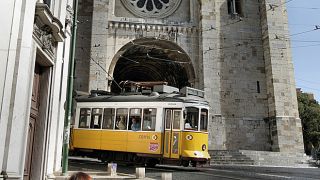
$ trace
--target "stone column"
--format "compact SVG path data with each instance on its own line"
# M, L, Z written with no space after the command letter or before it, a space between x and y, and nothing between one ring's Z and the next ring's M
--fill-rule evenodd
M200 49L199 60L203 59L202 60L202 65L199 69L199 72L203 72L203 79L199 79L200 83L203 82L203 87L205 92L206 98L209 102L211 107L210 113L209 124L209 150L218 150L225 149L225 136L224 121L221 115L220 90L220 52L219 48L220 46L219 33L219 29L216 27L220 27L218 17L219 7L218 2L210 0L201 0L200 17L200 28L199 33L201 38L199 38L200 43Z
M294 74L290 48L288 25L287 12L284 4L286 0L263 0L261 6L261 19L265 64L268 100L269 112L269 121L271 128L272 151L289 152L304 152L301 121L299 118L297 100L295 86Z
M96 89L103 90L107 90L108 86L108 79L106 62L107 60L107 48L108 26L108 18L109 0L94 0L93 3L92 25L91 34L91 53L89 79L89 90Z

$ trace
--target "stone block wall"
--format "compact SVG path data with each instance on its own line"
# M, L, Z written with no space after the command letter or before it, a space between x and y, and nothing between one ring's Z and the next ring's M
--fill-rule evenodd
M89 92L90 90L89 86L90 80L89 82L90 63L92 40L92 25L93 1L91 0L79 0L78 5L78 13L77 36L76 42L75 63L75 78L74 89L80 91Z
M293 66L291 57L289 37L287 13L285 6L280 6L286 1L280 0L277 1L273 0L264 0L261 4L261 18L263 42L267 88L269 115L269 119L271 126L271 130L272 150L275 151L286 152L284 151L293 152L298 152L303 153L303 139L302 135L301 122L299 118L297 101L293 71Z
M220 46L218 47L219 55L218 57L220 65L219 71L220 83L220 98L222 120L225 128L224 141L224 148L229 149L243 149L266 150L270 150L270 142L268 139L268 128L263 118L268 117L268 113L266 77L264 66L263 50L262 43L262 37L260 24L259 3L243 3L243 16L228 14L228 10L227 1L215 1L216 6L217 22L218 39Z
M144 38L165 38L181 47L190 59L195 74L194 79L189 79L193 87L203 89L211 106L209 128L209 148L217 150L234 149L286 151L295 146L299 153L303 148L301 126L298 116L293 68L291 60L290 44L285 40L279 38L288 35L287 18L284 6L268 11L269 4L281 4L285 0L242 1L242 15L229 15L227 1L205 0L198 1L188 0L181 1L180 7L172 15L162 19L152 18L139 18L123 7L120 0L81 0L80 13L79 18L85 20L88 24L79 24L78 47L82 46L87 48L90 52L90 56L78 48L77 55L76 88L86 91L93 89L110 90L114 69L121 54L132 45L131 41ZM82 35L86 37L82 39Z

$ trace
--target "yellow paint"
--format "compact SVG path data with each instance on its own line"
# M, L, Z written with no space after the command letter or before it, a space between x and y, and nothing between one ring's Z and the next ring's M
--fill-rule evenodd
M133 132L129 131L128 133L127 150L129 152L149 153L150 154L161 154L162 152L162 145L161 147L162 138L161 133L157 132L142 132L136 131L138 132Z
M179 159L180 157L203 158L210 159L208 151L208 134L199 132L165 131L165 137L159 132L126 131L104 130L97 130L73 129L72 136L72 148L91 149L107 150L112 151L132 152L150 154L163 154L164 158ZM174 150L174 134L178 134L178 151ZM207 146L205 151L201 150L204 143ZM193 137L192 140L188 140L186 136L191 136ZM166 153L166 146L168 146L168 153ZM164 143L164 147L161 146L162 142ZM164 139L168 137L168 141ZM169 141L169 145L165 143Z
M127 144L126 144L128 132L126 131L120 131L106 130L102 130L101 133L101 148L102 150L119 151L127 151Z
M164 142L164 150L163 157L173 159L179 159L179 158L181 154L181 133L180 131L176 131L166 130L164 139L165 137L163 144ZM176 136L178 138L173 138Z
M164 150L163 157L170 158L171 146L171 130L168 131L167 129L165 132L164 143L163 141L164 145Z
M180 157L181 151L181 142L182 144L181 137L181 132L179 131L172 131L171 138L171 151L170 158L177 159L181 158Z
M93 149L100 149L100 130L93 130L77 129L73 129L73 143L72 143L74 148Z
M145 153L154 154L162 154L162 149L161 143L162 141L162 137L160 132L155 132L125 131L103 130L93 130L77 129L73 129L72 144L71 142L73 148L90 149L94 149L114 151Z
M210 156L208 152L208 135L207 133L195 132L182 132L182 137L181 142L182 140L181 155L182 157L186 157L203 158L210 158ZM204 152L202 149L202 145L204 144L206 145L206 149ZM192 140L187 140L187 136L191 136L190 135L193 137Z

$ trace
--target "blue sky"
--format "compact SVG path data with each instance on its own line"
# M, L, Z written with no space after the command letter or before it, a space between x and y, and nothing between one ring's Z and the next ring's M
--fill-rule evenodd
M296 86L302 89L303 92L309 92L314 94L317 101L320 102L320 30L315 30L317 24L320 29L320 0L287 0L286 4L288 12L291 43L293 60L295 71Z

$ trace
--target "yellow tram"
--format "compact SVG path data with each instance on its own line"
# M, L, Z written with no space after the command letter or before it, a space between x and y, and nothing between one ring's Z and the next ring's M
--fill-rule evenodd
M208 103L204 100L202 91L187 87L178 92L168 92L152 93L148 95L136 94L110 95L91 95L77 98L75 120L74 124L71 131L70 150L75 154L97 158L105 162L111 162L123 161L129 163L139 163L154 166L157 164L173 164L187 166L190 164L193 166L205 164L209 162L210 158L208 151L208 134L207 130L208 126L209 108Z

